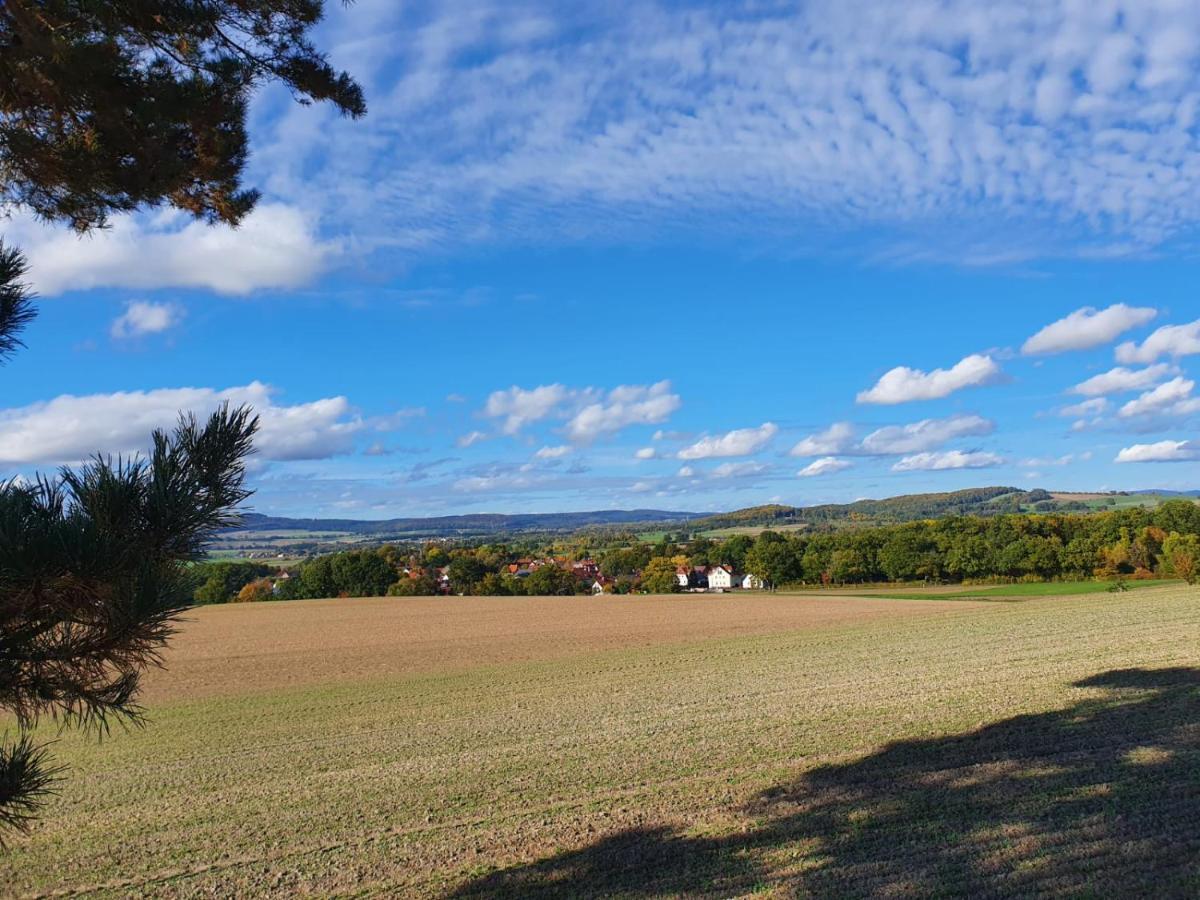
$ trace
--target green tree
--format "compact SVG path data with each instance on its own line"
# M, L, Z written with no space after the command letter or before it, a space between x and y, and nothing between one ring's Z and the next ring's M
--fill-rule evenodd
M569 595L576 593L578 588L577 580L572 573L552 564L546 564L534 569L525 580L525 592L532 596Z
M893 530L879 552L879 563L885 575L892 581L912 580L924 574L926 557L931 543L922 534L919 526L901 526Z
M1191 500L1181 499L1171 499L1162 503L1154 510L1153 515L1154 524L1167 533L1174 532L1181 534L1200 534L1200 503Z
M783 536L771 531L763 531L745 556L745 570L763 579L772 590L780 585L799 577L800 566L792 546Z
M331 558L330 569L336 594L340 596L359 597L373 597L385 595L389 586L397 580L396 572L380 554L371 550L340 552Z
M247 156L246 107L254 87L270 80L284 83L302 102L329 101L347 116L362 116L366 108L361 88L346 74L333 69L307 36L323 15L323 0L121 0L99 3L88 0L8 0L0 10L0 155L4 160L4 199L51 221L66 221L80 231L102 225L110 214L165 201L204 220L237 223L253 206L259 194L240 183Z
M26 270L26 260L16 248L7 247L0 240L0 362L23 346L19 336L26 326L35 317L32 295L23 280Z
M849 546L834 551L830 558L829 577L835 583L840 584L861 582L867 579L867 568L862 552Z
M660 594L675 593L680 589L676 576L676 565L670 558L662 557L654 557L649 560L643 571L640 584L642 590L652 594Z
M495 572L486 572L475 586L475 593L481 596L506 596L512 593L509 584L501 575Z
M403 576L396 582L390 585L386 592L388 596L429 596L437 594L437 586L433 579L426 575L410 577Z
M452 590L459 593L474 593L477 585L487 573L486 566L469 551L456 551L448 565L447 574L450 579Z
M744 571L747 554L755 541L750 535L742 534L737 534L730 537L717 546L714 551L710 553L710 558L715 558L717 563L731 565L737 571Z
M278 588L275 599L286 600L303 599L304 595L303 590L302 580L294 574L290 574L288 578L283 578L277 581Z
M319 556L306 561L302 566L298 577L300 582L302 596L306 598L325 598L337 596L338 591L333 571L332 556Z
M198 566L195 575L203 579L201 584L194 590L193 599L198 604L226 603L233 600L242 587L269 574L270 570L266 565L250 562L219 561Z
M361 89L349 76L333 69L308 39L323 12L323 0L113 0L8 0L0 5L0 207L29 209L42 220L67 223L81 233L102 225L111 214L166 203L205 221L236 224L252 209L258 194L240 183L247 156L246 109L251 92L265 81L281 82L302 102L329 101L350 117L366 112ZM81 469L29 487L10 481L0 489L0 572L0 705L16 714L20 734L14 743L0 742L0 824L21 827L52 785L46 754L27 733L42 714L51 713L67 724L102 725L113 716L138 721L138 676L171 634L171 621L190 599L191 581L183 567L245 498L243 461L257 422L247 411L224 409L202 428L186 417L172 436L156 432L149 461L97 459ZM0 359L15 350L33 311L20 254L0 243Z
M0 483L0 706L14 714L19 732L17 740L0 745L0 825L24 827L52 786L55 775L46 752L29 734L46 714L67 725L101 728L112 718L139 724L143 715L136 701L144 667L158 660L179 612L192 602L189 566L216 531L236 522L235 508L250 494L243 488L244 464L257 423L247 410L223 408L214 414L203 427L186 415L172 434L156 431L149 459L113 460L99 457L77 470L64 469L56 479L38 479L34 484Z
M1171 574L1183 579L1189 585L1195 584L1200 576L1200 536L1194 533L1186 534L1171 532L1163 542L1162 551Z
M610 578L630 576L644 568L648 563L652 555L652 549L649 544L640 543L630 548L623 548L611 551L604 555L600 562L601 573Z
M521 578L513 574L505 573L500 576L502 582L506 593L513 596L523 596L529 593L526 583L526 579Z

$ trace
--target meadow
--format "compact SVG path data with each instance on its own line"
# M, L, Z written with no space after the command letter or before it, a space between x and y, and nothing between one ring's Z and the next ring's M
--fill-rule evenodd
M404 598L227 605L195 609L145 693L152 724L99 742L67 733L55 747L72 771L36 829L0 854L0 884L8 895L227 896L270 892L402 896L874 896L1197 895L1200 875L1200 594L1181 585L1154 585L1130 593L1027 597L1011 603L792 595L560 598Z
M1011 584L964 586L950 585L926 586L899 589L889 586L869 586L858 589L834 588L833 593L875 598L900 599L978 600L1010 600L1037 597L1072 597L1084 595L1116 592L1113 582L1098 580L1083 581L1049 582L1021 582ZM1126 591L1156 587L1171 583L1158 580L1126 581L1122 585Z

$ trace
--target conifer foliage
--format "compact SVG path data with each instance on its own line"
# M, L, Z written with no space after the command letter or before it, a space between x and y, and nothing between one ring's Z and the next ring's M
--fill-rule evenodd
M203 424L184 414L171 434L156 430L148 457L127 459L97 456L85 465L27 483L16 478L0 484L0 709L15 716L19 734L0 742L0 826L24 828L53 786L58 772L30 732L44 717L68 726L107 730L112 722L139 723L142 714L136 700L141 676L147 667L156 664L179 612L192 601L185 566L200 556L205 543L216 530L236 522L236 509L250 494L242 484L257 422L249 409L222 407ZM17 264L10 272L19 279L23 268Z
M65 221L81 232L103 224L109 214L167 202L202 219L236 224L253 206L258 194L240 183L247 154L246 107L253 88L266 81L282 81L300 102L329 101L347 116L360 117L366 109L362 91L349 75L334 69L307 36L323 15L323 0L6 0L0 7L0 187L7 202L27 208L49 221Z
M110 215L167 204L209 223L239 224L259 196L241 183L248 150L245 109L256 86L280 81L300 103L327 101L350 118L365 114L364 94L350 76L333 68L309 39L325 8L320 0L6 0L0 4L0 211L22 209L83 232L104 226ZM0 713L16 717L16 734L0 735L0 830L26 827L56 782L58 770L31 732L40 720L99 730L142 720L137 698L141 674L157 662L179 611L192 602L186 568L215 530L231 524L247 495L244 466L258 422L249 409L223 407L202 423L185 414L172 432L155 432L147 458L96 456L88 464L29 482L0 480ZM22 254L0 242L0 363L18 349L33 312Z

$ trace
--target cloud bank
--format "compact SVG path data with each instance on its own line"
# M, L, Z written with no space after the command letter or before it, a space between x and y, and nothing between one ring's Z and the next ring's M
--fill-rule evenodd
M169 429L177 420L180 411L190 411L204 417L226 401L233 405L250 404L260 419L260 430L255 439L256 458L267 460L322 459L351 451L354 437L367 425L355 414L347 398L339 396L293 405L276 404L274 388L257 381L248 385L220 390L209 388L171 388L78 396L65 394L48 401L0 411L0 462L11 464L54 464L78 462L98 452L127 455L146 450L153 429Z

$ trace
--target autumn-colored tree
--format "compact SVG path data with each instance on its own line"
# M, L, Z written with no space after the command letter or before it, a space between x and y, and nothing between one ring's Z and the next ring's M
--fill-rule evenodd
M236 602L259 602L273 599L274 595L272 579L267 578L261 578L244 585L239 591L236 597Z

